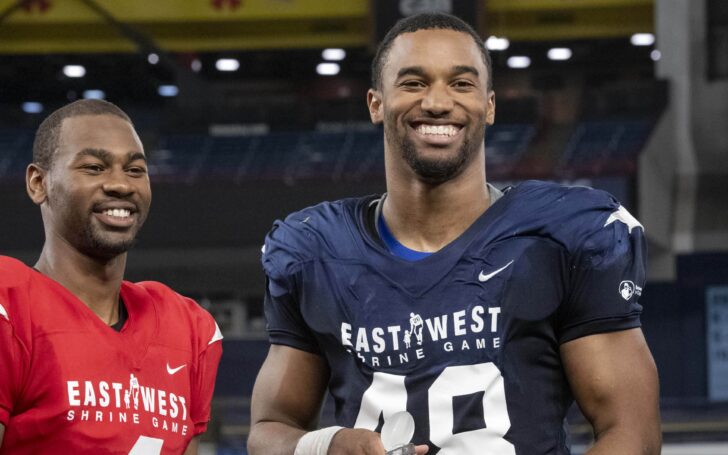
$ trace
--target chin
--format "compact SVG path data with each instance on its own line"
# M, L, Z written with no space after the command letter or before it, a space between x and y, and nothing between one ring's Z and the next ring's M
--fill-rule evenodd
M136 233L128 233L124 236L111 234L86 231L83 236L81 242L82 247L78 249L90 257L107 260L112 259L120 255L125 253L133 247L136 241L135 236Z
M127 252L133 245L133 241L128 243L102 244L98 244L86 249L84 253L89 256L99 259L110 260Z
M423 180L429 183L442 183L450 180L462 173L469 161L471 155L466 148L462 147L453 151L442 150L439 157L430 157L424 156L430 153L423 153L417 150L413 143L405 143L403 149L405 159L412 170L417 175ZM447 152L448 157L442 157Z
M451 180L461 174L463 169L462 163L424 161L420 161L410 166L414 172L423 180L429 183L442 183Z

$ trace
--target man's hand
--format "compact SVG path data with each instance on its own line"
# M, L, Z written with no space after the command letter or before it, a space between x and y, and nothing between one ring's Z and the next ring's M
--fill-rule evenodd
M344 428L336 433L331 443L328 453L330 455L383 455L385 451L379 434L370 430ZM427 445L420 445L415 447L417 455L425 455L429 449Z

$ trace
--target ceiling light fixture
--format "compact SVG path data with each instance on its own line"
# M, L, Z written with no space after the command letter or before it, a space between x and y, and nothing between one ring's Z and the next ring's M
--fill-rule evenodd
M550 60L559 61L563 61L568 60L572 57L572 53L571 49L567 48L552 48L547 52L547 56Z
M218 71L227 72L237 71L241 65L237 59L229 58L221 58L216 61L216 68Z
M175 85L169 84L165 84L167 85L160 85L158 88L158 94L163 97L174 97L178 95L179 91L178 87Z
M31 114L35 114L40 113L42 112L44 108L42 103L38 102L35 102L30 101L22 103L22 110L27 113Z
M88 89L83 92L83 98L86 99L97 99L101 100L105 99L105 93L103 90L95 89Z
M509 48L510 43L508 39L503 37L490 36L485 42L487 48L492 51L501 51L505 50Z
M632 45L637 46L649 46L654 44L655 40L655 36L651 33L636 33L631 36L630 41Z
M510 56L507 61L507 65L511 68L517 69L528 68L531 63L531 59L527 56Z
M80 65L65 65L63 68L63 72L66 77L73 78L80 78L85 76L86 70L84 66Z
M327 62L328 63L319 63L316 68L317 74L327 76L336 75L340 72L340 68L339 64L335 63L331 63Z
M322 59L328 61L343 61L346 57L346 50L339 48L330 48L322 50Z

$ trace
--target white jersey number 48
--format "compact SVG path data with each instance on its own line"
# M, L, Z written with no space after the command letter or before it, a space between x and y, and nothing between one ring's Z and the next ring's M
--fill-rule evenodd
M430 440L440 448L439 455L482 453L502 455L515 455L515 447L503 438L510 427L510 421L507 410L503 378L498 369L492 362L473 365L451 366L444 369L428 390ZM382 413L385 421L393 414L402 411L406 411L407 393L405 386L405 376L375 372L371 386L363 394L362 401L355 427L375 430L379 422L379 417ZM485 428L453 434L452 425L454 412L452 397L484 391L482 403ZM412 441L418 445L424 441Z

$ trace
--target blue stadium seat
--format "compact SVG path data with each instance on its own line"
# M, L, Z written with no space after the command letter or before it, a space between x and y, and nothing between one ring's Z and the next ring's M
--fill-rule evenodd
M32 147L34 136L32 130L22 129L2 129L0 132L0 178L5 179L23 179L26 167L32 161Z
M520 160L527 150L536 132L535 126L531 124L495 124L486 128L486 135L485 139L486 147L486 162L488 167L498 166L510 169Z
M632 160L636 158L647 140L652 128L651 122L647 120L611 120L607 121L589 121L578 124L567 145L560 163L562 167L593 165L599 165L607 160L626 159Z
M245 136L241 137L211 137L210 150L208 155L201 165L200 174L206 176L217 178L222 177L232 179L236 181L240 180L245 173L246 168L248 164L252 159L259 139L257 136Z
M181 180L191 183L195 181L210 150L212 139L206 134L179 134L160 137L158 149L150 152L148 157L149 169L151 174L156 177L170 177L176 180Z

